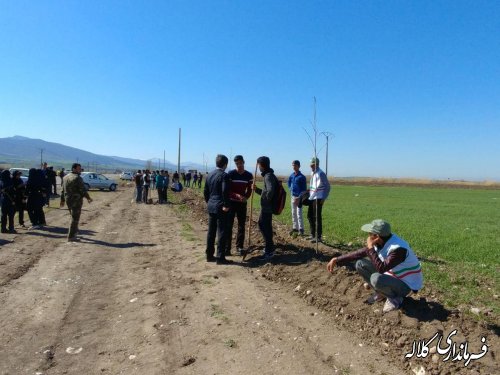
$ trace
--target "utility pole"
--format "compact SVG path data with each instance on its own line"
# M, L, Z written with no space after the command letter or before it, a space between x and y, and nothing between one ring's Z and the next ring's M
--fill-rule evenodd
M165 151L164 149L163 160L163 168L165 171Z
M43 168L43 154L44 150L42 147L40 150L40 168Z
M328 153L329 141L329 137L333 135L332 133L328 132L323 132L320 134L323 134L326 138L326 156L325 160L326 160L325 169L325 173L328 177Z
M179 128L178 146L178 161L177 165L178 167L177 172L180 173L180 164L181 146L181 128Z

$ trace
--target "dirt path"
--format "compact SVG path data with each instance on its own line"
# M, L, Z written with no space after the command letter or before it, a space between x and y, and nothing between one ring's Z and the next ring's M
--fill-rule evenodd
M204 261L205 224L187 211L182 215L175 205L131 205L131 188L124 188L116 192L92 192L94 203L85 204L80 227L82 242L66 243L65 236L69 216L66 210L52 209L47 214L48 228L35 231L22 230L16 235L7 235L0 240L0 374L301 374L396 374L409 373L402 354L390 354L380 342L371 344L337 322L330 312L312 304L302 294L269 279L277 278L267 272L274 266L240 262L239 257L234 265L219 266ZM290 282L297 283L287 273Z

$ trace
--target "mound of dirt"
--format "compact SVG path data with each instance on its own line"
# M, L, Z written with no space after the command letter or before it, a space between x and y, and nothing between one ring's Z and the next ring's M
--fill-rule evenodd
M313 244L300 237L292 238L288 233L290 229L284 225L274 222L276 254L271 263L263 263L257 259L258 251L254 252L247 257L246 261L249 267L259 268L262 277L292 291L302 297L305 303L313 305L329 314L339 326L350 331L364 342L381 346L387 357L401 365L402 361L410 373L421 364L431 374L473 373L496 374L499 370L496 359L496 353L499 347L499 332L498 317L490 317L489 321L479 320L459 310L450 310L443 306L438 292L427 287L418 293L405 298L402 309L385 314L382 313L382 302L370 306L364 302L371 292L363 287L363 281L352 268L347 267L337 268L333 274L326 272L326 264L331 257L354 249L337 249L321 244L317 253ZM207 224L206 205L198 191L186 188L178 197L189 209L190 218ZM265 247L257 225L258 213L254 213L251 234L252 247L260 251ZM418 344L428 340L437 334L436 338L428 345L429 353L423 356L421 352L410 356L412 349L418 348ZM472 361L465 366L467 358L463 358L465 353L482 353L483 343L487 346L488 352L478 360ZM437 352L449 347L450 353ZM437 346L439 337L442 337L442 343ZM468 342L466 347L459 345Z

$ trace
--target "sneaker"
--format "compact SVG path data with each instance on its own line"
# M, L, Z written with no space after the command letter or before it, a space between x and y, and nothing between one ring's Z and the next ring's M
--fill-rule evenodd
M68 238L68 240L66 241L71 242L80 242L80 240L76 237L71 237L73 238Z
M385 297L382 295L378 293L373 293L372 295L365 300L365 304L366 303L370 305L371 305L379 301L382 301Z
M306 240L311 241L315 239L315 236L311 235L307 237Z
M309 241L312 243L322 243L322 238L320 237L318 238L313 238Z
M403 298L401 297L398 297L394 298L387 298L383 308L383 312L385 313L399 309L401 307L403 300Z
M40 229L40 226L38 225L34 225L28 228L29 230L33 230Z
M209 262L215 262L216 260L217 259L213 256L206 256L206 261Z
M257 259L260 259L258 260L268 261L272 259L274 255L274 252L269 252L271 253L265 253Z

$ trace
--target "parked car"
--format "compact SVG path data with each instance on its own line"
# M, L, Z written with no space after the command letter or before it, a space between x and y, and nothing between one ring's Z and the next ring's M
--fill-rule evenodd
M12 176L15 171L19 171L22 172L21 179L22 180L24 184L26 184L28 180L29 170L28 168L19 168L13 167L15 168L10 168L9 170Z
M133 176L132 172L122 172L120 176L120 179L123 180L130 180L130 182L133 178Z
M101 190L108 189L111 191L115 191L117 186L115 180L109 178L101 174L94 173L90 172L82 172L81 174L86 190L95 189L99 189Z

